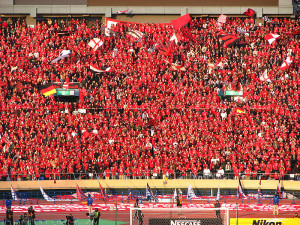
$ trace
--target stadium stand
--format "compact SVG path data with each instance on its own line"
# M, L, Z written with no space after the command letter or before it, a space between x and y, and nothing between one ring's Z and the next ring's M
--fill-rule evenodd
M90 22L84 19L63 19L38 22L35 28L30 28L23 19L3 19L0 24L0 68L1 80L0 95L1 101L0 134L1 138L0 153L0 175L2 180L55 179L88 179L95 176L101 179L146 178L225 178L235 179L239 173L246 179L298 179L300 171L299 166L300 155L299 136L300 122L299 101L300 33L299 18L269 18L273 22L258 25L253 18L239 17L228 17L223 27L218 23L216 18L193 18L187 26L175 31L171 24L151 24L119 23L111 27L110 36L106 36L105 25L97 21ZM68 86L75 82L80 83L78 100L66 101L52 95L45 97L41 92L47 84L57 83ZM243 95L240 99L227 98L222 94L226 90L240 91L242 87ZM99 38L104 43L95 51L87 44L94 38ZM63 50L72 50L69 56L55 63L51 63ZM280 35L271 45L265 37L272 32ZM101 69L111 68L110 72L98 73L89 68L92 64ZM288 56L292 61L291 65L281 68ZM170 40L174 33L181 39L178 43ZM138 40L129 31L143 35Z

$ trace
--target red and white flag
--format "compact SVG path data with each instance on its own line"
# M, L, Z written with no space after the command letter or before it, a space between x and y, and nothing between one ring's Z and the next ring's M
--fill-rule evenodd
M282 193L281 189L280 178L277 186L277 193L279 198L282 198Z
M133 30L126 32L131 35L133 37L137 39L139 39L143 38L144 35L145 34L137 30Z
M268 76L268 71L267 68L261 76L260 75L260 80L263 81L271 82L271 81Z
M100 69L99 67L94 64L90 64L90 69L96 72L100 73L107 72L111 72L111 67L109 67L104 70Z
M103 197L104 196L103 189L99 181L98 181L100 189L100 196Z
M226 22L227 16L222 14L219 16L219 17L217 22L220 23L225 24Z
M282 70L289 68L290 64L293 62L291 57L287 57L286 59L281 66L280 69L284 69Z
M117 11L117 14L124 14L129 13L129 9L122 11Z
M276 34L269 33L271 34L269 34L264 38L270 43L268 44L272 44L280 35Z
M178 44L178 42L182 40L182 36L178 34L176 34L174 33L172 37L171 36L170 41L175 41L176 44Z
M106 27L110 29L111 31L112 29L112 28L116 26L119 22L118 20L110 19L111 18L106 18Z
M99 38L95 38L91 40L88 44L89 46L93 48L93 51L96 51L99 47L103 45L103 40L102 42Z

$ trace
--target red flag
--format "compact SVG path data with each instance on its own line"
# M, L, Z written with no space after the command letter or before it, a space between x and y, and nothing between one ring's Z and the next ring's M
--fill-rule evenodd
M174 20L171 20L172 26L173 24L174 29L177 29L175 30L179 29L188 23L191 19L190 15L188 13Z
M101 194L99 195L104 196L103 189L99 181L100 193Z
M249 17L253 17L256 13L253 9L249 8L242 14L249 16Z
M162 53L167 56L171 55L173 51L172 47L172 43L170 42L166 45L159 45L155 48Z
M223 41L223 42L226 47L231 45L235 43L238 39L239 38L235 35L230 35L225 33L221 33L219 36Z

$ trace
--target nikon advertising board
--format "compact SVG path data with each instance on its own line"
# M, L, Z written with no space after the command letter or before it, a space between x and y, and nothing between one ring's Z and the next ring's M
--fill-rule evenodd
M238 225L300 225L300 218L241 218L239 219L238 220ZM230 219L230 225L236 225L237 223L236 219Z
M211 218L173 218L175 219L169 218L149 218L149 225L213 225L223 225L222 220L223 219Z

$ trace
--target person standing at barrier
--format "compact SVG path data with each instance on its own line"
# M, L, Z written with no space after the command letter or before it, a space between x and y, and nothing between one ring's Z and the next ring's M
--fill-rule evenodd
M218 200L217 200L215 204L216 212L216 218L221 219L220 208L221 206Z
M275 194L273 198L273 215L279 214L279 208L278 210L279 203L279 199L278 194Z
M88 212L92 212L93 199L92 199L90 194L88 194L87 203L88 208Z
M11 208L12 207L8 207L6 211L5 224L8 225L13 225L13 212Z
M30 223L30 225L34 225L35 213L35 211L31 205L28 209L28 215Z

